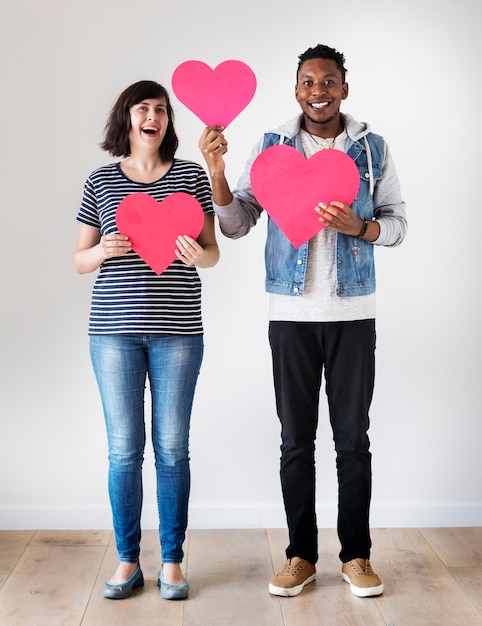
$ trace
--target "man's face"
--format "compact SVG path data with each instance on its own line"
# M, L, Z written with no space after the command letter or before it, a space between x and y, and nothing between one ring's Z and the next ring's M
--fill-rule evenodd
M316 125L325 125L337 118L339 114L341 102L348 96L348 84L343 82L341 73L334 60L317 58L304 61L298 73L298 81L295 88L296 99L300 105L306 120Z

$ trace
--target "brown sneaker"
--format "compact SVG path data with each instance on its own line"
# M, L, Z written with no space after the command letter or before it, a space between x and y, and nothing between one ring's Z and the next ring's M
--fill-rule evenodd
M275 576L269 585L269 592L274 595L289 597L294 596L300 593L305 585L313 582L316 578L316 571L315 566L305 560L298 557L294 557L288 559L282 571Z
M382 581L372 570L369 560L357 558L343 564L342 569L342 575L343 579L350 584L350 589L355 596L362 597L377 596L383 593L384 587Z

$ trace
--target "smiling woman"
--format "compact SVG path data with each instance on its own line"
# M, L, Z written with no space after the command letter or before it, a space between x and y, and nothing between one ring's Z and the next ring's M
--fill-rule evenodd
M152 400L152 438L155 458L159 517L162 522L160 537L162 564L158 579L162 597L168 599L187 598L189 588L181 570L190 488L189 435L191 410L204 350L201 308L201 283L196 267L209 267L217 263L219 252L215 236L210 185L200 164L175 158L178 142L173 123L173 114L167 91L159 83L142 81L130 86L120 95L109 116L102 147L116 157L126 157L123 161L99 168L91 174L85 184L83 200L77 217L79 232L73 263L79 273L100 270L93 289L89 329L91 358L103 404L109 451L109 489L119 561L118 569L104 587L105 598L123 599L145 583L139 562L141 529L140 524L143 495L142 472L145 443L144 399L146 378L149 378ZM131 241L117 229L116 216L119 205L128 197L151 195L157 211L161 211L160 204L168 195L181 193L192 195L203 210L202 229L197 239L185 234L179 235L176 241L175 260L159 275L133 249Z
M153 120L147 120L147 113L155 114L161 116L162 111L165 119L165 127L163 136L158 148L161 161L168 161L172 159L178 147L178 140L174 127L174 115L167 90L161 85L152 81L140 81L130 86L120 95L111 112L105 128L105 137L101 147L116 157L129 157L132 151L130 142L132 138L131 133L134 125L144 120L145 128L153 129L154 135L161 127L159 119L154 126Z
M144 99L131 107L129 111L130 115L129 146L130 154L120 167L125 174L139 182L148 183L158 179L167 172L171 164L171 160L163 160L160 150L168 128L170 119L166 97ZM146 167L145 155L152 154L159 154L159 159L152 159L153 168Z

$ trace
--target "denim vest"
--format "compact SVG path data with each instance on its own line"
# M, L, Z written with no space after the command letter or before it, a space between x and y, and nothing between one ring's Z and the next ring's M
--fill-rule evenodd
M265 251L266 276L265 287L267 292L285 295L301 296L303 292L308 253L308 242L296 249L273 221L268 215L268 230ZM353 252L354 237L337 233L336 255L337 277L336 296L359 296L373 293L376 287L373 244L358 239L359 253L355 256ZM381 177L384 158L384 139L378 135L369 132L366 136L370 148L371 160L370 166L364 139L356 142L347 137L347 153L357 165L360 176L360 187L356 198L350 208L362 219L372 220L374 209L373 197L370 192L370 176L372 176L372 187ZM278 134L270 133L265 136L262 150L282 142L303 152L299 133L293 139L283 138Z

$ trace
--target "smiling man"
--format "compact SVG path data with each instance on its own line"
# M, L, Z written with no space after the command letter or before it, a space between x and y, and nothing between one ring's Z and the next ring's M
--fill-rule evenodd
M365 597L383 594L383 582L373 571L370 562L371 542L369 524L371 489L371 456L368 430L375 371L375 285L374 246L398 246L405 238L407 223L397 175L386 141L365 125L339 109L348 94L344 54L324 45L316 45L299 56L295 96L302 113L286 124L265 134L255 147L236 188L232 193L225 177L224 155L227 151L227 143L220 127L206 128L199 143L212 180L214 207L223 233L232 239L244 236L255 225L263 210L254 196L250 182L250 168L261 151L280 143L297 148L307 159L321 149L345 151L356 163L360 177L360 189L352 206L336 201L314 207L325 228L298 249L294 248L269 216L266 246L266 289L270 294L269 327L277 410L281 425L281 461L280 474L289 535L285 566L268 585L271 594L294 597L309 583L315 580L318 551L315 497L315 445L322 378L324 373L331 426L333 431L338 477L338 534L341 546L342 577L355 595Z

